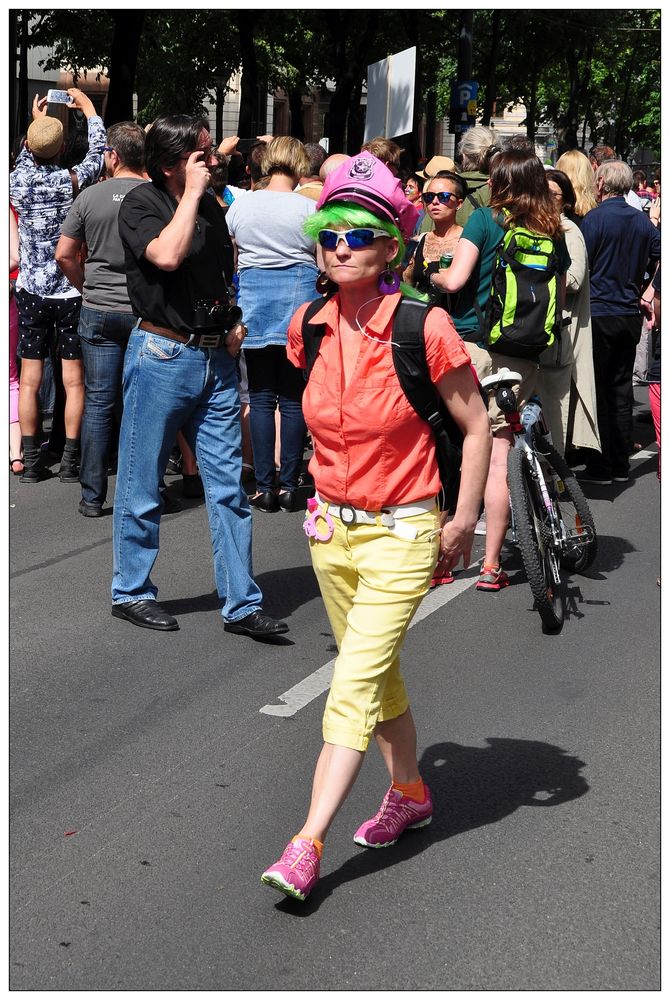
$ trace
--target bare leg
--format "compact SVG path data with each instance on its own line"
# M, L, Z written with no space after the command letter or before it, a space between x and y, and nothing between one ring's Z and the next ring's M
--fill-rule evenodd
M396 718L378 723L374 732L377 743L392 781L404 784L410 784L419 780L420 776L416 754L416 731L411 711L409 707L402 715Z
M328 743L324 743L314 774L311 804L307 818L299 834L323 842L333 820L354 784L365 756L364 752Z
M85 398L83 361L79 360L62 360L62 376L66 399L64 417L66 438L73 439L79 439Z
M22 437L19 422L16 421L9 424L9 447L10 461L21 461L22 451Z
M501 552L509 522L509 495L507 483L507 460L511 443L508 431L504 431L494 434L489 470L484 499L486 514L486 538L484 563L489 566L500 566Z
M33 437L37 434L40 422L40 413L38 399L38 395L42 379L43 369L43 361L36 359L23 359L21 366L19 401L19 422L22 435Z
M248 402L241 405L242 450L242 456L243 466L253 470L253 453L249 420L250 407Z
M181 451L183 459L183 475L197 475L197 463L195 455L189 446L183 433L179 431L176 436L177 443Z

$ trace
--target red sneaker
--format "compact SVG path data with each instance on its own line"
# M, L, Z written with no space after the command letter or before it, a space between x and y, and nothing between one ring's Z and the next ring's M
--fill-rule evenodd
M476 585L476 589L486 591L498 591L508 586L510 582L507 575L500 566L495 566L483 565L478 581Z

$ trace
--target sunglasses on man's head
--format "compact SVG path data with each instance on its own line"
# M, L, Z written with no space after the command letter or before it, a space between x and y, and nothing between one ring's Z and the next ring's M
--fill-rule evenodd
M376 237L388 237L389 233L380 229L364 228L357 228L343 231L338 231L327 229L320 230L318 234L319 243L324 249L335 250L342 238L351 250L362 249L371 246Z
M441 205L446 205L453 199L458 199L458 195L451 192L444 191L440 192L433 192L423 193L421 197L424 204L427 206L431 204L436 197Z

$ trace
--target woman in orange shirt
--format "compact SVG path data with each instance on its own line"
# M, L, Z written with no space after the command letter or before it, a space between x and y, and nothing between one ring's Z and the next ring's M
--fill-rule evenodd
M395 271L416 221L416 211L387 167L367 151L350 159L328 177L315 213L305 224L306 232L319 240L332 295L310 321L326 328L303 397L304 415L313 440L314 454L310 466L317 492L305 520L313 564L339 650L323 721L324 746L317 762L308 817L279 860L264 872L261 881L303 901L318 881L321 854L328 829L356 779L371 736L375 736L392 781L376 816L361 825L353 839L368 847L390 846L405 829L428 825L432 816L431 796L418 771L415 727L399 665L399 653L407 628L430 584L437 561L442 573L453 569L461 559L467 567L487 471L491 445L487 414L470 367L470 358L445 311L432 309L425 321L426 356L432 381L464 435L461 486L453 520L439 514L436 501L440 483L432 431L408 403L395 373L391 350L392 319L402 297ZM306 368L301 325L307 304L299 309L289 326L287 354L296 367Z

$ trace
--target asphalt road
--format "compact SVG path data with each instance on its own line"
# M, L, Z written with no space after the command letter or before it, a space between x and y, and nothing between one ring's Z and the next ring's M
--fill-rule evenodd
M160 635L110 618L111 518L83 519L77 512L78 488L52 481L33 487L10 482L10 800L10 987L15 990L373 990L654 990L659 988L659 879L660 497L654 456L643 451L628 485L588 491L601 541L599 559L588 575L569 579L569 617L560 636L543 635L515 549L505 553L513 585L495 596L474 591L474 570L426 598L405 645L404 665L418 729L421 764L437 805L433 823L384 851L366 851L353 844L352 831L377 808L387 784L378 753L372 749L356 786L330 833L318 887L305 905L296 903L261 885L259 875L298 829L305 813L313 764L320 746L326 667L336 651L311 570L299 514L254 514L254 561L268 611L287 618L291 631L282 645L267 645L224 633L214 589L204 506L195 501L163 520L161 553L154 574L164 606L179 617L181 631ZM637 437L647 446L654 435L649 424L638 424Z

